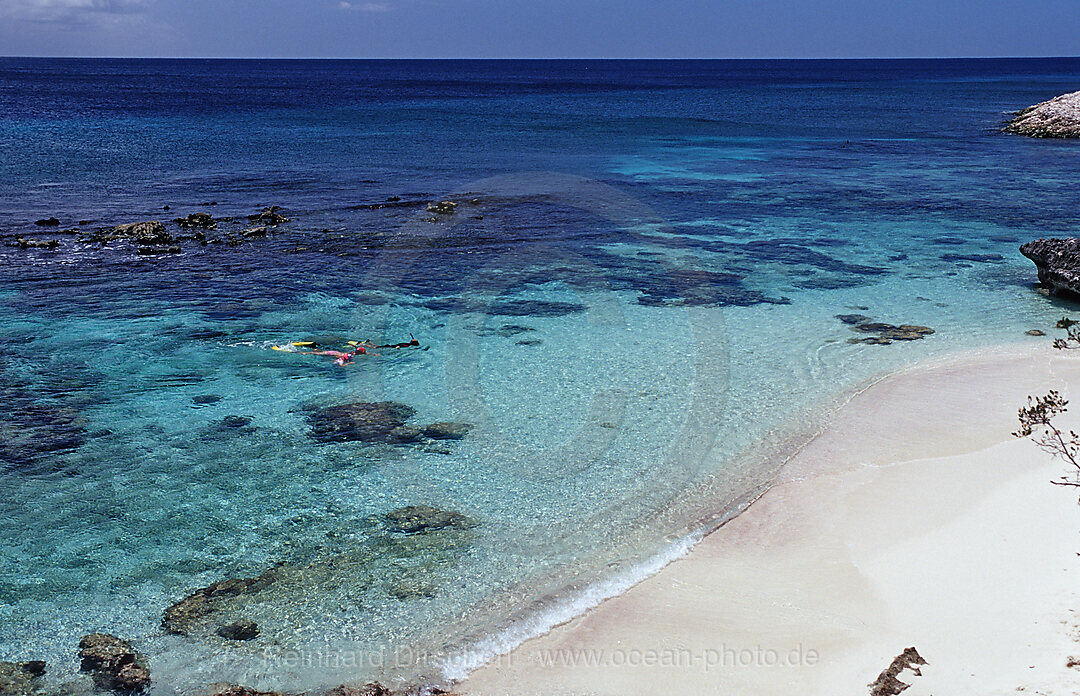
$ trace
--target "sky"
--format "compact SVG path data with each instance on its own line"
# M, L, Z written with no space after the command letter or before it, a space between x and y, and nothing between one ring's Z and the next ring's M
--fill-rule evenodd
M239 0L0 0L0 55L59 56L494 58L664 58L1080 56L1080 0L702 0Z

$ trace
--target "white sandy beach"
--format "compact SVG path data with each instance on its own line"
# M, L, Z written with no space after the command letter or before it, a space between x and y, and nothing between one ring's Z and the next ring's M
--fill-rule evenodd
M913 686L905 695L1080 694L1080 666L1066 667L1069 656L1080 656L1080 510L1075 489L1049 484L1067 470L1028 441L1015 439L1016 411L1029 395L1056 389L1078 400L1075 412L1060 418L1063 426L1080 424L1080 355L1059 353L1046 344L1030 350L988 352L895 375L858 394L835 414L826 430L792 459L775 487L743 513L653 577L473 673L456 691L474 696L549 696L699 694L828 696L869 693L868 685L904 648L915 646L928 663L920 676L900 675Z

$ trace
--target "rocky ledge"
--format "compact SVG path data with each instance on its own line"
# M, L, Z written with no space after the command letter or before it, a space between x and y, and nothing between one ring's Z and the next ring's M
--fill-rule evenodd
M1080 91L1062 95L1019 111L1015 116L1003 129L1006 132L1042 138L1080 138Z
M144 691L151 685L150 673L145 656L133 649L129 642L110 634L97 633L83 637L79 643L81 664L81 671L89 673L97 687L102 690L110 690L122 694L132 694Z
M895 341L909 341L920 340L935 333L934 329L922 325L905 324L897 326L881 322L874 322L870 316L858 314L842 314L835 317L855 331L866 334L874 334L863 338L849 338L848 343L865 343L875 345L888 345Z
M197 590L190 595L168 607L163 614L162 626L169 634L190 634L200 624L206 622L211 615L217 613L221 605L234 598L259 593L274 583L278 579L275 570L271 569L254 578L231 578ZM216 634L229 640L251 640L259 635L259 627L254 621L240 619L220 626L215 629Z
M77 243L86 245L95 244L105 247L117 242L130 244L138 255L151 256L182 253L181 243L193 243L203 247L218 245L234 247L252 240L266 238L282 224L291 220L279 213L280 206L269 206L256 213L246 216L247 223L235 217L215 217L205 212L197 212L165 222L157 220L149 220L93 229L75 228L52 231L51 235L66 235ZM10 238L0 233L4 246L22 249L39 249L54 250L66 244L55 238L39 238L27 233ZM34 222L38 227L53 228L61 225L59 218L51 217ZM89 225L92 221L80 220L79 226ZM175 226L171 230L166 224Z
M1035 263L1039 281L1055 294L1075 295L1080 294L1080 238L1041 238L1020 246L1020 252Z

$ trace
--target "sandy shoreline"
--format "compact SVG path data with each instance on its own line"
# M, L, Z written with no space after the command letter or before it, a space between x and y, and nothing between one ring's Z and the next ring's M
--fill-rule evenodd
M1069 656L1080 656L1080 513L1075 490L1048 484L1066 470L1029 442L1014 439L1016 409L1028 396L1053 388L1080 400L1080 356L1056 352L1047 345L1028 350L988 351L894 375L857 394L833 416L825 430L790 461L773 488L742 514L702 541L687 555L624 593L475 671L455 692L477 696L651 694L809 694L868 693L868 685L904 648L914 645L929 663L906 694L1080 693L1080 668L1066 666ZM1080 425L1080 404L1061 424Z

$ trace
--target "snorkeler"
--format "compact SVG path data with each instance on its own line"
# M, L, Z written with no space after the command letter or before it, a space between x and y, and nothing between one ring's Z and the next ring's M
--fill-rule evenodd
M378 345L373 345L374 348L395 348L395 349L411 347L418 347L420 344L410 332L410 341L396 344Z
M366 354L366 348L362 345L356 345L352 350L348 351L325 350L299 351L299 354L322 355L335 357L335 363L339 366L344 366L352 361L355 355Z
M369 354L368 349L389 348L397 349L420 346L419 341L410 333L410 341L396 344L378 345L368 340L347 342L349 347L342 351L334 350L320 350L318 344L314 341L297 341L290 343L293 348L310 348L310 350L294 351L298 354L328 356L335 358L335 363L339 366L344 366L352 362L356 355ZM270 347L275 350L286 350L286 348L274 345ZM370 355L377 356L377 354L371 353Z

